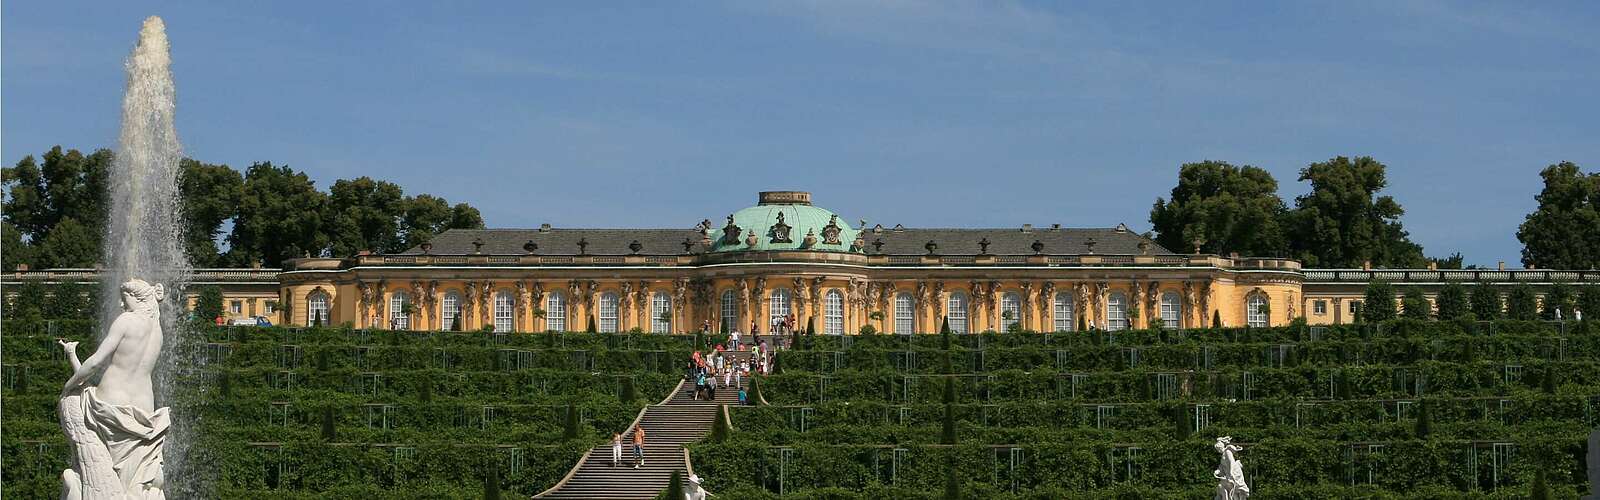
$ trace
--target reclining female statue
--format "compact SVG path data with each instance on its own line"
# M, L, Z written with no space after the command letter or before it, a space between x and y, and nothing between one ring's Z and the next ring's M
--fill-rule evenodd
M76 352L77 342L59 341L74 371L65 385L58 407L61 425L71 444L71 468L62 471L63 500L96 499L164 499L163 446L170 420L167 408L155 409L152 375L163 341L158 304L165 298L163 286L134 279L120 285L122 312L116 317L95 352L87 359L80 361Z

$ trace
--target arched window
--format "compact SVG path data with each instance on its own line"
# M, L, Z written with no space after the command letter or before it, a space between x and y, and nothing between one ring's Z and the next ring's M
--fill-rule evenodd
M1073 323L1075 309L1074 304L1074 300L1070 292L1058 292L1054 297L1053 307L1054 331L1069 331L1074 330L1075 326Z
M608 292L600 295L599 306L599 331L605 333L615 333L618 328L618 294Z
M1020 323L1021 315L1020 296L1014 292L1009 292L1002 295L1001 302L1001 325L1002 331L1008 331L1016 324Z
M771 292L769 304L769 326L775 325L784 318L791 312L791 292L786 289L776 289Z
M1167 292L1162 295L1160 301L1160 317L1164 328L1181 328L1182 308L1179 294L1175 292Z
M913 297L910 293L902 292L895 295L894 324L895 329L893 333L908 334L914 333L915 325L915 310Z
M651 332L662 333L666 333L670 332L671 326L671 300L668 294L663 292L658 292L652 295L651 304L651 311L652 317L651 328Z
M309 293L307 300L307 325L313 325L319 323L326 325L331 321L329 314L329 295L325 292L319 290Z
M1108 295L1106 306L1107 330L1115 331L1127 329L1129 325L1127 314L1127 304L1125 295L1119 292Z
M721 320L721 331L724 333L730 333L738 328L738 293L734 290L730 289L724 291L721 296L720 302Z
M1268 315L1266 310L1268 303L1268 298L1263 294L1257 293L1250 295L1247 299L1246 309L1247 317L1247 325L1251 327L1267 327L1269 323Z
M824 305L825 327L825 333L832 335L842 335L844 330L843 303L842 294L837 290L830 290L825 294Z
M390 305L390 329L403 330L409 329L409 298L407 293L398 291L391 294Z
M566 319L567 313L565 298L560 292L552 292L547 295L545 311L545 322L547 331L567 331Z
M967 327L967 306L968 302L966 293L957 291L950 294L947 303L947 319L953 333L963 334L968 332Z
M514 314L514 300L511 293L502 291L497 293L494 298L493 314L494 320L494 332L509 332L514 331L515 327Z
M461 308L460 305L460 294L454 291L450 291L446 293L441 301L440 320L439 330L456 330L455 320L459 317Z

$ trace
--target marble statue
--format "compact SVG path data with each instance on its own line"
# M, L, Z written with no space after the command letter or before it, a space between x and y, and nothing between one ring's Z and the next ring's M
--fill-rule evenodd
M1241 462L1236 458L1235 453L1243 449L1231 443L1231 437L1224 436L1217 439L1214 448L1222 455L1217 469L1213 473L1214 477L1219 480L1214 500L1246 500L1251 491L1245 481Z
M133 279L122 284L120 292L123 311L116 317L98 348L89 358L79 361L76 350L77 342L58 340L74 372L65 385L58 407L61 425L71 444L71 468L62 471L63 500L96 499L164 499L163 448L170 421L168 408L155 408L152 374L163 342L158 306L165 296L163 286Z

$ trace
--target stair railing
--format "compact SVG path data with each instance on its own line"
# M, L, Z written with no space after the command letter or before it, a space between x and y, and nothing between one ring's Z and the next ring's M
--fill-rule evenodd
M541 498L558 490L570 481L588 460L594 451L594 448L590 448L564 477L554 485L534 496L533 498ZM660 403L642 408L629 426L622 434L626 435L637 428L650 406L664 405L672 399L681 390L685 380L680 380L677 384ZM685 450L686 464L687 462L687 451Z

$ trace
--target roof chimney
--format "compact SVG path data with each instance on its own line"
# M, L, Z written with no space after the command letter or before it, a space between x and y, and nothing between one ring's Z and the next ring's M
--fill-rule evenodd
M1505 261L1501 260L1502 261L1498 261L1497 268L1497 270L1502 271L1506 270L1505 269Z
M1428 265L1428 269L1431 271L1435 271L1438 269L1437 266L1437 262L1434 262L1430 261Z
M1372 269L1372 265L1370 260L1367 260L1363 262L1362 269L1366 271L1370 271Z
M16 266L16 272L29 272L29 265L25 263L21 263Z
M1021 230L1021 232L1026 233L1030 233L1034 230L1032 224L1023 224Z
M1061 224L1057 223L1053 224L1052 223L1051 230L1060 230L1061 228Z
M543 233L546 232L550 232L552 228L551 224L547 223L542 223L539 228L539 232Z

